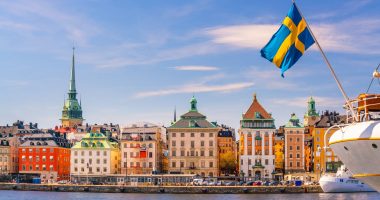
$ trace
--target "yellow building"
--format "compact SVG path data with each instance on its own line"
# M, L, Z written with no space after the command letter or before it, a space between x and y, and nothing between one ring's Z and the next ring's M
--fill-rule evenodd
M325 144L324 138L327 130L333 125L345 123L347 117L342 116L335 112L330 112L326 111L321 117L320 121L316 123L315 128L312 129L313 145L314 168L314 172L319 173L325 170L335 172L342 163L339 159L329 147L324 150ZM326 136L326 141L328 142L332 134L338 129L333 127Z
M276 173L281 174L283 174L284 170L284 161L285 163L284 156L284 137L277 137L279 136L275 137L274 145L275 157L275 169Z
M237 163L235 134L235 130L226 126L222 125L222 130L219 131L218 135L217 140L219 151L219 174L222 175L235 174L237 171L236 167Z

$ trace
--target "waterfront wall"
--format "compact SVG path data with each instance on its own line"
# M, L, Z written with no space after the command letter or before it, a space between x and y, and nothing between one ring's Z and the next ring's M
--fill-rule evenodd
M0 190L10 190L33 191L43 191L66 192L82 192L105 193L165 193L198 194L202 193L219 194L223 194L266 193L319 193L323 192L320 186L303 186L299 187L291 186L128 186L106 185L58 185L36 184L18 184L2 183L0 186Z

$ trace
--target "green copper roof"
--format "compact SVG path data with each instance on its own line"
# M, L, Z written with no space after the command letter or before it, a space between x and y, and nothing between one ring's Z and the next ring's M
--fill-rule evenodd
M301 125L299 118L294 114L296 113L292 113L291 116L291 117L288 122L285 126L285 128L302 128L304 127L302 123Z
M197 101L195 97L193 96L190 101L191 107L190 106L190 111L197 111Z
M311 96L308 102L308 109L305 115L306 117L309 116L319 116L319 115L316 111L315 105L315 101Z
M118 144L115 142L111 142L104 134L100 133L87 133L81 140L81 141L75 143L75 145L71 148L76 149L90 149L94 148L101 149L113 149L118 148Z
M196 104L197 104L197 101L194 96L193 96L191 100L190 101L191 106L190 111L182 115L181 115L180 119L171 125L170 128L213 128L218 127L206 120L206 116L205 116L198 112Z

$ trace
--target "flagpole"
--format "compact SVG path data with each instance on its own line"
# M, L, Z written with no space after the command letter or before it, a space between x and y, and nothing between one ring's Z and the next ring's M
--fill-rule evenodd
M314 40L324 59L330 71L338 86L338 87L342 94L345 100L347 105L348 105L351 112L355 120L355 121L359 121L357 116L354 111L353 107L349 100L349 99L340 82L335 72L325 54L323 50L308 24L306 18L304 18L303 14L302 13L298 8L295 2L295 0L292 0L292 1L298 10L301 16L305 20L306 26Z

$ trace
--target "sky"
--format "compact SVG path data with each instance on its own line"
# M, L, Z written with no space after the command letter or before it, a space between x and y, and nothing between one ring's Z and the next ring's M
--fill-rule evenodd
M307 108L307 100L311 95L316 101L316 107L319 112L327 109L344 112L341 108L344 100L317 48L314 44L286 74L284 79L280 75L280 70L260 56L260 50L280 26L291 5L291 0L248 0L160 1L106 0L0 1L0 92L0 125L10 124L17 120L39 123L40 128L51 128L59 124L64 100L67 96L71 63L72 47L75 45L77 90L82 101L83 115L87 123L117 123L122 125L143 121L161 124L168 126L172 120L175 106L179 116L190 109L189 101L194 93L198 101L198 110L212 121L238 128L242 113L247 111L255 92L259 101L272 115L277 126L284 125L294 111L301 120ZM297 0L297 4L330 60L350 99L366 91L373 71L379 63L380 45L380 2L375 0L347 1L338 0L316 1ZM376 81L369 92L377 92L380 84Z

